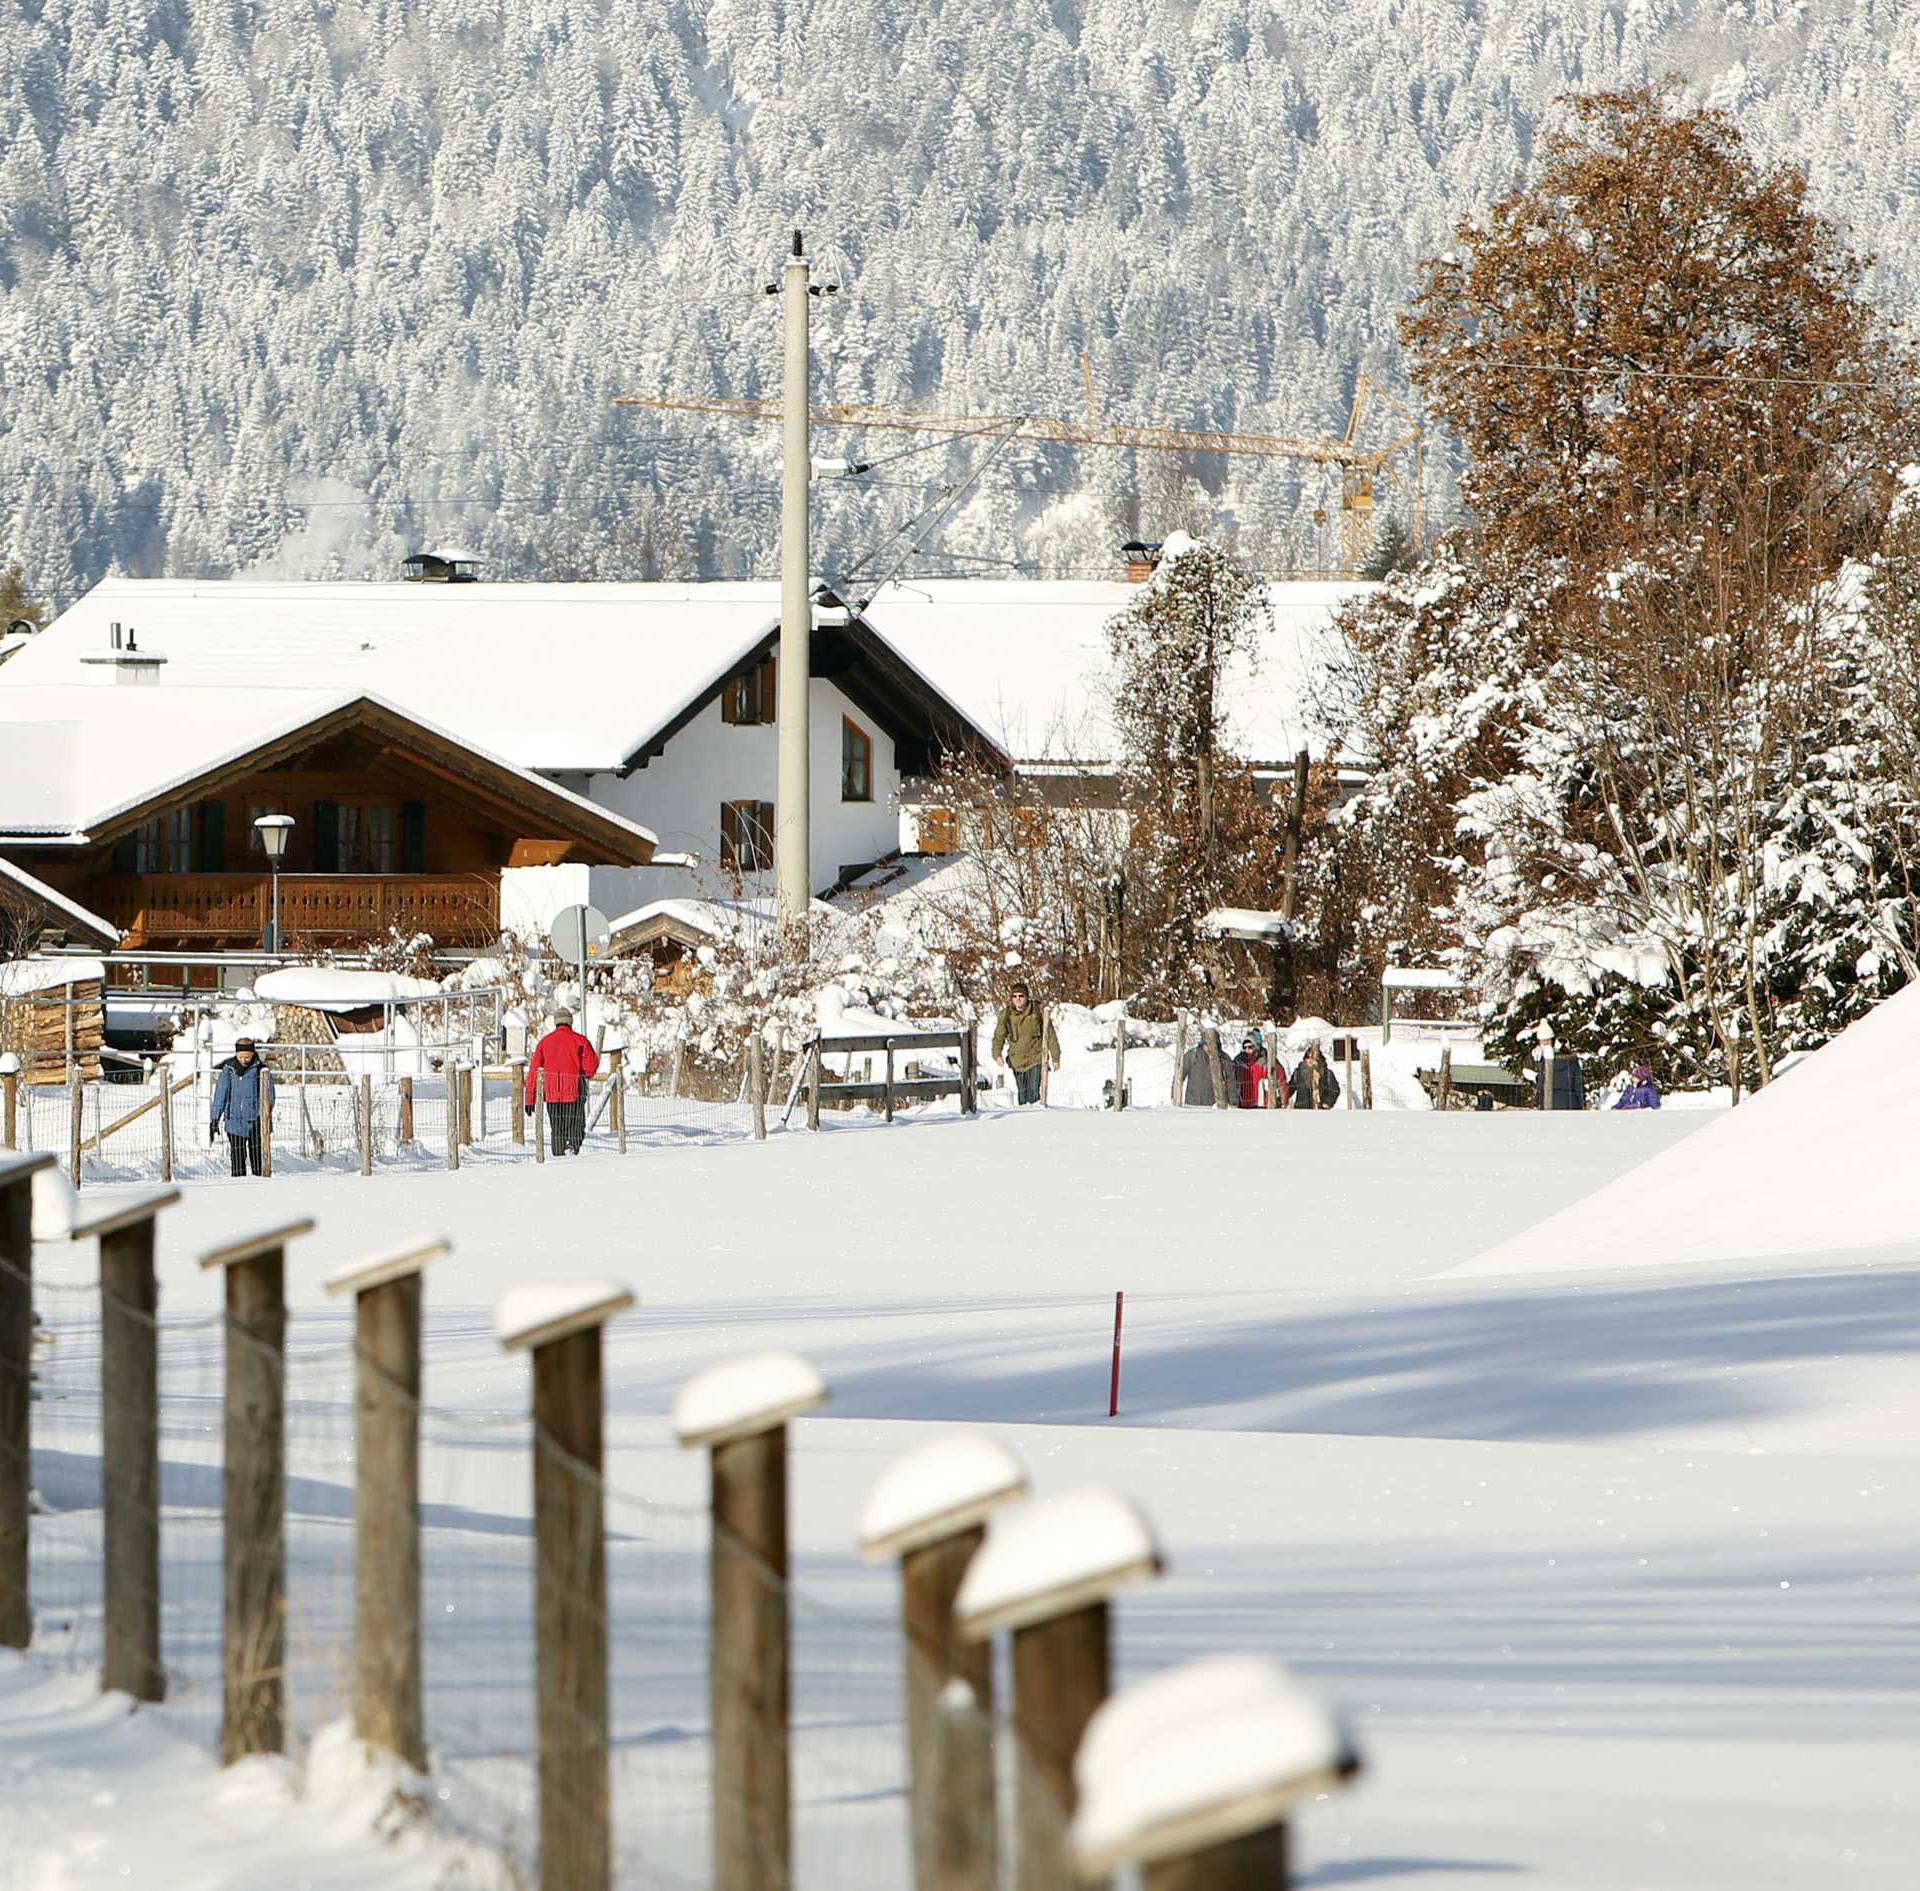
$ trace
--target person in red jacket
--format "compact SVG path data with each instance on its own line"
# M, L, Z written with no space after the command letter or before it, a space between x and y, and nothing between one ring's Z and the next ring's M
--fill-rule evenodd
M562 1007L554 1012L554 1028L539 1041L528 1064L524 1101L526 1115L533 1115L538 1083L543 1072L551 1145L556 1157L582 1151L586 1125L586 1083L597 1073L599 1058L588 1038L572 1029L572 1012Z

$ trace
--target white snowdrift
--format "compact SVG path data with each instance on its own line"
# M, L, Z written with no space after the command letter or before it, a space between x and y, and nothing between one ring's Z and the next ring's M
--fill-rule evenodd
M1450 1271L1455 1275L1510 1275L1655 1265L1686 1265L1864 1249L1912 1242L1920 1228L1920 1174L1912 1155L1920 1140L1920 1095L1912 1076L1920 1051L1920 985L1894 996L1740 1107L1571 1206Z

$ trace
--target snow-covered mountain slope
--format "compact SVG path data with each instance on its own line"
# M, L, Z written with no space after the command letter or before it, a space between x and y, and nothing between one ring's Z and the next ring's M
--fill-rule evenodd
M1678 71L1737 114L1763 156L1809 166L1817 200L1880 251L1887 299L1911 299L1920 145L1920 10L1896 0L1139 0L810 0L10 0L0 11L0 550L63 600L103 571L386 575L415 543L470 541L495 575L639 575L688 540L708 573L766 567L776 518L774 442L764 429L612 409L622 390L762 394L778 373L775 315L760 288L797 222L848 289L820 310L817 357L822 394L975 411L1077 412L1083 349L1111 414L1195 425L1337 431L1360 368L1398 377L1393 330L1418 258L1521 177L1543 117L1561 92ZM998 462L927 568L973 570L955 556L1023 557L1054 573L1108 568L1115 526L1169 527L1168 465L1133 468L1122 455L1020 447ZM1200 464L1263 560L1313 565L1330 554L1321 484L1283 463ZM930 450L819 503L827 569L872 546L964 461Z

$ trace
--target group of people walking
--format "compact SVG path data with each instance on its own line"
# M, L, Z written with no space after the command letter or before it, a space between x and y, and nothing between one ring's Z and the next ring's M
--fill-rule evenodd
M539 1040L529 1059L523 1101L525 1113L530 1119L541 1096L546 1104L550 1146L555 1156L580 1154L585 1141L587 1085L599 1070L599 1056L591 1042L572 1027L572 1011L563 1007L555 1010L553 1028ZM209 1142L217 1141L224 1126L229 1146L232 1177L263 1174L262 1129L273 1109L274 1080L252 1036L238 1038L233 1052L217 1068L210 1109Z
M1255 1026L1245 1036L1238 1051L1224 1070L1228 1106L1251 1109L1272 1108L1332 1109L1338 1105L1343 1090L1318 1042L1310 1043L1290 1075L1276 1049L1270 1049L1262 1030ZM1188 1056L1184 1100L1190 1104L1213 1105L1211 1054L1202 1046Z

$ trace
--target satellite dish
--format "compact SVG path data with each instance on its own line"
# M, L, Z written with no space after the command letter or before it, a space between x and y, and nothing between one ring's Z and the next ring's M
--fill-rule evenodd
M551 948L562 959L576 963L606 957L611 941L610 923L604 913L590 905L575 904L564 909L553 920L548 937Z

